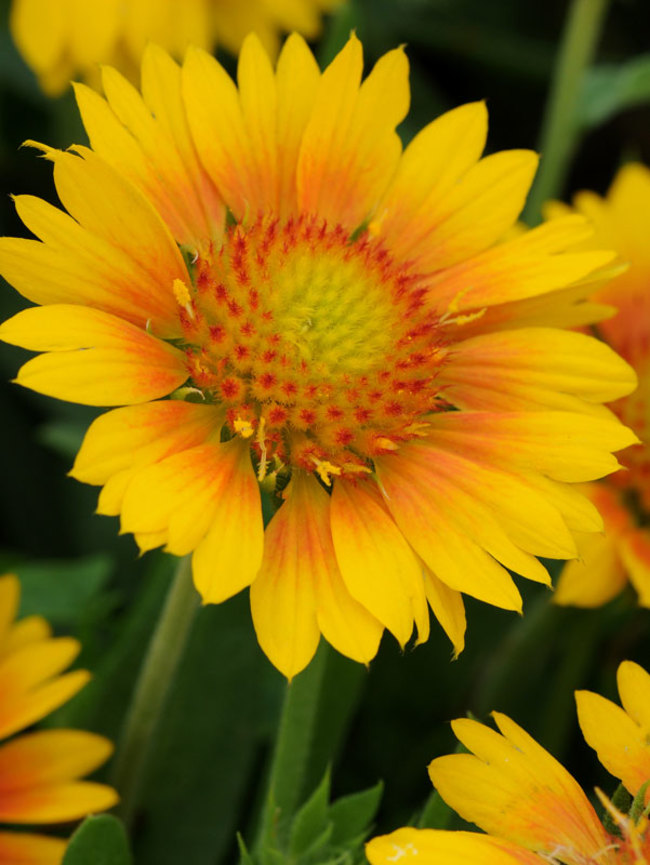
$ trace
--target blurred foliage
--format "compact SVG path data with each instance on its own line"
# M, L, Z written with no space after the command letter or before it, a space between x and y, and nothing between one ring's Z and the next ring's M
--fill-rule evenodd
M249 852L243 839L239 835L240 865L335 865L359 865L365 860L362 852L363 844L369 836L382 794L383 786L380 782L372 788L343 797L330 804L330 774L329 769L316 788L290 821L283 820L281 809L275 807L272 798L269 803L274 812L268 830L261 839L254 854Z
M129 848L125 831L121 823L115 818L108 815L87 818L73 835L65 854L62 865L132 865L133 861Z
M431 794L426 768L431 759L455 748L448 721L471 710L484 720L493 707L510 714L559 757L588 789L597 784L610 793L613 785L578 734L572 691L581 686L614 698L616 665L625 657L647 665L650 654L650 615L627 594L597 612L553 608L548 590L521 582L525 601L525 618L468 601L468 648L453 664L449 642L435 622L428 644L403 652L388 636L368 671L331 653L321 670L306 670L290 687L298 689L302 676L323 675L322 700L308 727L310 762L296 782L287 824L266 839L267 851L239 849L243 865L334 861L346 839L354 838L357 852L370 822L382 832L409 821L425 825L457 827L463 823ZM24 613L46 614L57 631L72 633L84 642L78 663L94 671L93 682L47 722L89 728L118 739L138 668L171 578L172 562L161 553L139 557L131 539L118 536L118 521L93 515L97 492L66 477L78 444L95 411L56 402L8 384L25 353L0 345L0 447L3 494L0 498L0 563L22 576ZM262 655L252 629L245 593L220 606L201 609L153 745L153 764L134 828L134 856L139 865L217 865L237 857L236 831L250 844L272 755L272 744L287 684ZM332 20L317 50L322 63L332 57L352 27L364 42L368 64L397 44L406 43L411 66L412 111L400 129L405 142L440 111L469 100L488 99L491 121L488 149L534 147L567 0L526 3L516 0L354 0ZM650 161L650 60L647 54L650 10L647 0L621 0L612 4L598 62L583 85L580 120L586 133L563 193L584 187L604 191L622 159L629 155ZM29 137L57 146L86 141L70 93L56 101L45 100L11 43L6 28L8 0L1 0L0 11L0 184L5 193L0 208L1 233L23 235L7 193L31 193L55 201L50 165L19 144ZM118 825L110 818L93 818L82 825L64 865L126 865L130 860ZM2 319L23 307L23 302L9 287L0 294ZM88 856L100 840L107 857ZM378 780L386 782L380 806Z

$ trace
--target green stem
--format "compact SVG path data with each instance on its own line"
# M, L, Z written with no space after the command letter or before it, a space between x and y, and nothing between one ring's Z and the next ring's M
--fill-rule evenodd
M530 224L539 223L541 216L541 208L545 201L561 193L566 177L570 161L577 143L580 129L576 116L576 110L585 72L593 60L609 0L573 0L567 17L554 71L553 80L546 108L540 141L541 161L540 168L525 211L525 219Z
M321 641L321 645L310 665L287 686L277 734L268 783L268 789L263 808L256 847L260 848L277 839L278 826L285 828L301 803L318 721L321 694L326 672L328 657L331 651L325 641Z
M174 578L162 611L149 645L136 685L115 759L112 780L120 795L119 813L127 826L131 823L138 804L139 795L146 772L153 736L186 644L198 604L198 595L192 583L190 556L179 560Z

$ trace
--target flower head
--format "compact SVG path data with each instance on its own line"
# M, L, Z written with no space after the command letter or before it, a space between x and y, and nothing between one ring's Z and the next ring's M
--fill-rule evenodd
M464 638L463 592L506 609L521 610L521 597L507 569L548 585L549 577L535 556L575 557L574 531L598 531L602 524L595 508L570 486L617 469L612 452L636 440L598 405L629 392L635 385L632 369L598 340L561 329L592 320L601 308L586 301L590 275L612 259L612 252L562 252L591 232L585 219L574 215L505 241L525 199L538 160L530 151L509 151L482 158L487 122L484 104L470 104L442 116L425 128L403 152L395 129L408 109L408 67L402 49L385 54L362 84L362 48L355 36L322 74L301 37L288 39L275 70L256 36L244 42L236 86L213 57L191 50L181 71L160 49L149 49L143 65L143 98L113 69L104 71L105 100L81 85L76 93L92 147L63 152L42 148L54 164L55 184L68 215L28 195L16 198L19 214L41 241L4 238L0 244L0 269L26 297L44 306L23 311L0 329L4 340L45 353L22 366L19 383L58 398L118 408L93 422L74 465L73 477L102 487L98 511L120 517L143 551L161 545L178 556L193 552L194 581L206 602L220 602L249 585L254 623L261 646L280 670L292 677L313 657L321 634L341 652L363 663L373 659L384 627L404 646L416 626L420 642L428 637L428 603L459 652ZM264 537L260 491L276 512Z
M128 0L100 0L90 3L80 3L75 0L13 0L10 17L12 36L25 61L36 74L43 90L49 95L58 95L66 89L73 77L82 77L94 86L99 84L101 63L115 66L134 82L138 80L142 55L151 40L180 59L189 45L197 45L211 52L217 45L234 54L238 53L245 37L251 31L257 33L268 51L274 56L278 53L281 32L298 31L311 40L320 34L322 13L334 10L343 0Z
M650 861L650 824L643 808L643 795L648 802L650 771L650 675L637 664L623 661L618 670L619 689L624 709L589 691L576 692L579 720L586 741L595 748L603 765L624 783L630 794L641 797L640 808L635 804L627 815L619 811L602 792L596 791L615 832L606 829L582 790L564 768L528 734L505 715L493 713L499 733L473 720L463 719L453 722L454 732L469 752L436 758L429 766L430 778L444 800L466 820L476 824L488 834L405 829L371 840L366 849L371 865L387 865L400 859L416 859L427 865L437 862L468 865L537 865L648 865Z
M639 385L635 392L615 402L611 409L637 433L642 443L628 449L622 459L624 470L615 474L606 483L590 486L586 492L604 516L605 536L586 536L578 539L581 557L566 566L561 576L555 597L557 603L591 607L605 603L615 596L629 580L636 590L641 605L650 607L650 447L647 443L650 437L650 261L647 239L647 222L650 217L650 170L640 164L629 164L621 169L604 199L591 192L579 193L574 202L576 210L590 219L595 228L595 243L611 245L619 251L620 257L628 266L622 273L606 283L593 294L594 301L613 306L619 312L597 325L601 337L633 366L638 375ZM555 205L550 215L566 215L567 208Z
M104 785L77 779L99 767L111 755L112 743L100 736L86 732L60 729L23 733L0 746L0 821L14 825L52 824L70 821L112 807L117 800L116 791ZM0 583L0 738L6 739L38 721L68 700L87 683L89 676L84 669L61 674L79 652L79 643L71 638L53 638L46 620L34 615L14 623L20 591L18 580L12 576L2 576ZM59 865L66 843L55 838L14 831L0 831L0 865Z

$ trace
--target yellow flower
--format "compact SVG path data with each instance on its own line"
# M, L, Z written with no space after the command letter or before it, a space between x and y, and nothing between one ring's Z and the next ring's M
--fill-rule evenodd
M408 111L408 65L402 49L385 54L362 84L362 46L354 36L322 75L304 41L296 34L287 41L275 70L257 37L248 37L240 56L237 88L217 61L201 50L190 50L182 70L159 48L144 56L142 98L115 70L104 71L105 100L82 85L76 92L92 148L42 149L53 163L57 192L69 215L29 195L15 199L22 220L42 241L6 238L0 242L0 270L21 293L41 306L20 313L0 328L3 340L45 353L27 362L17 377L22 385L61 399L117 408L92 423L71 474L79 480L103 486L98 512L121 516L122 531L133 532L142 551L162 545L177 556L193 553L194 581L205 602L218 603L250 585L253 618L260 644L274 664L290 678L310 662L322 634L338 651L365 664L373 658L385 627L405 646L416 626L420 642L429 636L428 602L459 653L463 646L465 625L462 592L509 610L521 610L520 595L507 569L548 585L549 577L535 556L566 558L577 554L572 532L602 529L596 509L570 486L614 471L619 465L611 453L637 439L598 405L634 388L634 372L603 343L565 328L592 320L600 308L587 302L590 275L613 258L612 252L562 252L591 233L586 220L574 215L501 243L523 206L538 158L518 149L481 158L487 131L486 109L480 102L453 110L427 126L403 152L395 129ZM277 509L264 538L260 486Z
M527 733L505 715L493 713L499 733L473 720L461 719L452 723L455 734L470 753L456 754L435 759L428 768L431 780L444 800L466 820L476 824L488 834L403 828L387 836L375 838L366 846L370 865L386 865L403 859L405 865L414 858L424 865L443 863L447 865L554 865L648 865L650 861L650 828L647 814L623 814L598 790L597 795L618 830L612 836L601 823L587 797L569 773ZM650 675L638 665L627 661L619 665L618 682L624 709L589 691L576 691L579 721L586 740L596 751L603 765L625 785L631 795L636 796L650 779ZM646 803L650 797L650 787L645 794Z
M650 258L646 228L650 217L650 170L640 164L629 164L620 170L605 199L591 192L579 193L574 202L576 210L591 220L596 230L596 242L616 248L628 268L593 294L594 301L619 309L616 315L598 326L603 339L633 366L638 375L639 387L634 393L614 403L612 408L622 421L635 431L643 443L629 449L621 460L625 469L612 476L607 483L589 486L587 493L603 515L606 535L578 537L580 559L568 564L561 575L554 599L557 603L589 607L599 606L613 598L629 580L636 590L640 605L650 607L650 493L650 379ZM550 214L566 214L567 208L555 204Z
M190 44L212 51L218 45L237 55L247 33L256 32L269 52L276 57L280 44L280 33L295 30L311 40L320 35L322 14L336 8L343 0L127 0L93 0L13 0L10 17L12 36L25 61L36 74L42 89L49 95L59 95L67 88L72 78L80 76L94 86L99 85L101 63L116 67L132 81L137 82L143 53L148 42L156 42L180 60Z
M111 754L112 744L102 737L86 732L61 729L23 733L0 746L0 822L18 825L64 823L111 807L118 801L114 790L102 784L77 780L101 765ZM6 739L38 721L68 700L87 683L89 675L84 669L60 675L80 651L78 642L71 638L52 638L48 623L36 615L14 623L20 591L19 581L14 576L2 576L0 583L0 738ZM59 865L65 849L65 842L59 839L15 831L0 831L0 865Z

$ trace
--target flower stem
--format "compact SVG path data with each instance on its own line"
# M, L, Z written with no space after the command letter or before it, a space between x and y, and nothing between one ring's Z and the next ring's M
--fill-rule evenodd
M277 845L306 796L311 792L307 787L318 782L330 761L357 702L360 689L365 679L365 669L359 665L337 656L323 639L315 657L305 671L298 675L287 687L274 748L266 796L264 801L256 843L256 850ZM327 730L322 729L324 716L327 720Z
M576 116L576 110L585 72L592 62L607 9L609 0L573 0L566 21L555 65L553 79L544 117L540 142L541 159L540 168L529 198L524 217L529 224L537 224L541 218L541 208L545 201L561 193L571 158L578 141L580 126Z
M150 642L135 688L131 704L128 711L114 764L112 781L120 794L119 813L127 826L131 823L138 804L140 792L147 768L153 736L186 644L199 600L192 581L190 556L179 560L174 577L163 608Z

